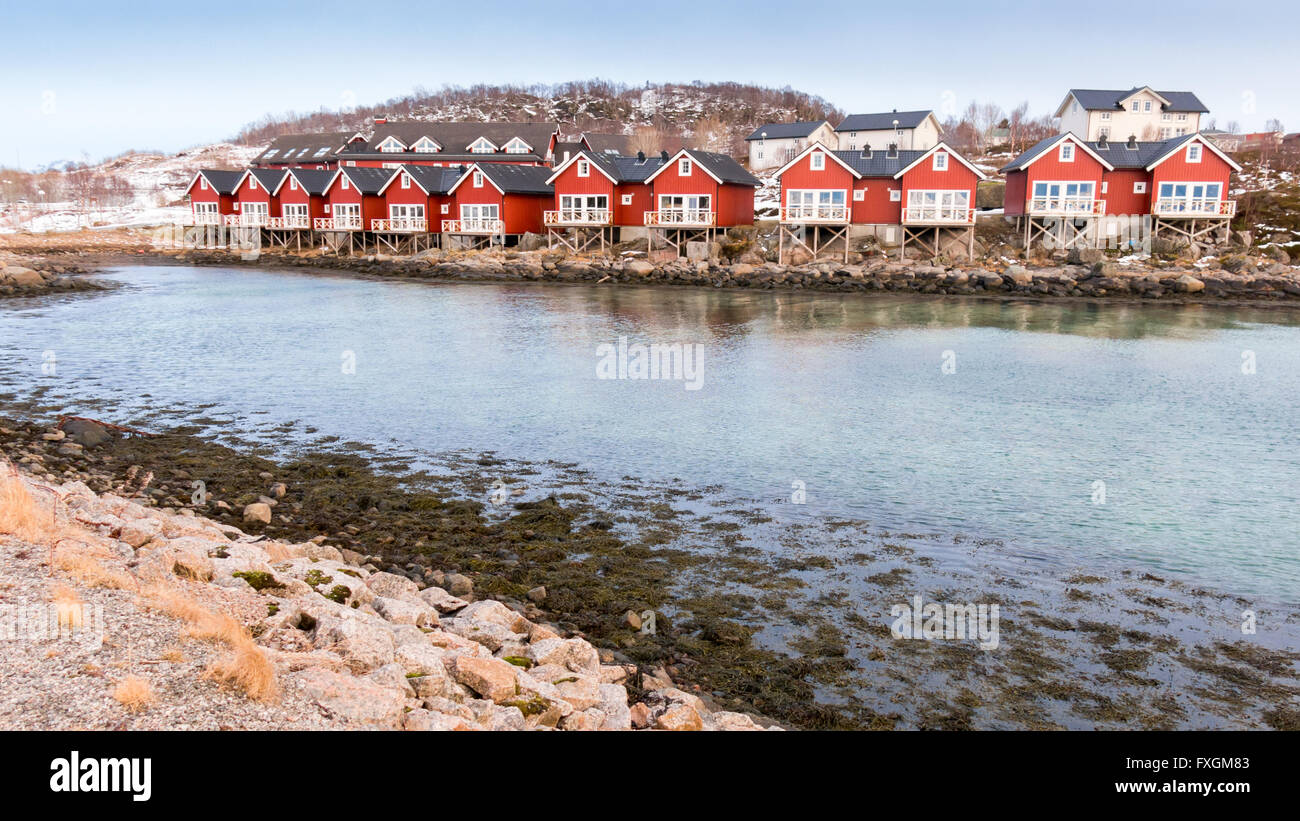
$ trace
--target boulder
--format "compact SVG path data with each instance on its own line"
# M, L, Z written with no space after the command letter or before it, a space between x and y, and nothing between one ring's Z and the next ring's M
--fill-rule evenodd
M467 606L469 602L452 595L441 587L431 586L422 591L418 595L420 599L443 614L457 611Z
M309 699L318 705L331 717L360 725L390 729L401 727L406 703L406 695L398 688L384 686L375 682L322 668L316 667L293 673L293 681Z
M414 603L406 600L393 598L385 596L377 596L370 604L384 619L395 624L413 625L417 627L434 627L439 625L439 619L437 612L431 607L423 603Z
M703 729L703 721L697 709L689 704L676 703L659 715L655 722L655 727L662 730L677 731L699 731Z
M419 586L409 578L388 572L376 572L367 577L365 584L379 596L393 598L402 598L419 595Z
M444 588L454 596L461 597L466 597L472 595L473 591L473 583L471 579L463 574L453 573L446 576L444 582Z
M1184 274L1175 280L1176 288L1179 292L1190 293L1197 293L1204 290L1205 286L1204 282L1188 274Z
M454 658L452 673L454 679L480 695L497 703L513 698L517 691L515 666L499 659L462 656Z
M99 424L89 420L73 419L67 421L62 428L67 438L84 447L93 448L109 440L110 436L106 428Z
M625 272L641 276L646 276L652 273L656 270L655 266L651 263L645 260L631 260L624 263L623 268Z
M269 505L261 502L257 502L244 507L243 512L243 520L246 522L252 522L266 524L271 523L271 509Z

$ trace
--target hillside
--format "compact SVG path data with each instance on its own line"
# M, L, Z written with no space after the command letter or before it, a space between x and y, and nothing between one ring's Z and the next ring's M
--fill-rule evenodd
M501 86L450 87L434 92L418 89L410 95L344 111L325 111L303 114L270 115L240 130L233 141L245 144L263 143L280 134L310 131L360 131L368 133L375 118L471 121L557 121L567 136L589 131L604 133L633 133L639 129L653 129L666 135L689 138L698 147L732 153L742 150L744 138L762 123L814 119L838 120L844 113L818 96L790 89L773 89L739 83L648 84L634 88L597 80L527 87Z

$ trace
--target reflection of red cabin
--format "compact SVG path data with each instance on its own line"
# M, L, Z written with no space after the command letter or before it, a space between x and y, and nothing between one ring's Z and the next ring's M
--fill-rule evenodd
M321 230L348 231L368 231L374 219L387 219L387 207L380 193L384 186L398 171L392 169L343 167L334 172L323 193L325 217L329 222L320 224Z
M525 233L540 233L543 229L544 212L551 208L554 201L554 190L547 180L553 172L545 167L491 163L482 165L475 163L469 167L449 191L452 197L449 217L444 219L442 229L445 233L475 235L519 235Z
M324 193L335 172L321 170L289 169L285 174L272 194L278 199L280 216L284 219L283 228L312 228L313 220L325 217L324 202Z
M461 167L447 167L404 165L384 185L379 192L382 196L387 210L385 218L389 220L416 220L423 221L429 232L438 233L443 219L451 219L451 189L464 173L465 169Z
M279 169L249 169L242 174L234 192L234 209L240 216L240 224L250 226L268 226L271 218L280 216L278 199L275 193L284 177L286 172Z
M646 184L646 179L664 164L665 158L659 155L648 157L639 152L635 157L581 150L556 168L548 180L555 187L554 216L548 218L550 224L561 226L596 224L597 215L608 215L603 225L628 227L643 226L646 212L654 209L651 187Z
M220 225L223 216L236 213L234 203L234 191L243 173L236 171L214 170L199 170L185 193L191 200L192 214L196 224Z
M670 227L681 225L699 225L702 216L712 228L754 224L754 189L761 183L728 155L683 148L646 178L652 189L652 204L648 211L649 224Z

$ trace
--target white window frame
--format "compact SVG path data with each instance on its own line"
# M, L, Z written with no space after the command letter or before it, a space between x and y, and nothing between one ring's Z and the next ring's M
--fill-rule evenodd
M400 185L403 190L410 190L412 180L409 174L403 171L400 178Z
M411 146L411 150L417 153L437 153L441 150L441 146L433 140L426 136L422 136Z
M1135 100L1132 103L1132 113L1141 113L1141 101Z
M400 153L406 151L406 146L394 136L390 135L383 140L378 147L379 153Z
M496 203L461 203L460 208L460 220L465 221L487 221L500 219L500 205Z
M249 190L254 191L258 190L258 183L256 177L249 175Z
M1111 112L1101 112L1100 119L1103 121L1111 121Z
M290 186L290 190L294 191L298 190L298 186L296 178L291 174L289 180Z
M208 183L205 177L200 176L200 189L205 191L208 190Z
M411 204L393 203L389 205L389 220L408 219L425 219L425 205L421 203Z
M910 211L917 209L930 209L938 216L942 218L946 210L953 215L954 222L957 208L969 214L973 207L972 198L972 192L968 189L911 189L908 193L908 201L905 207Z
M1061 144L1058 151L1058 158L1060 162L1066 163L1070 163L1074 162L1075 156L1075 147L1073 143L1067 141Z
M947 152L940 151L934 153L932 156L932 170L937 171L946 171L948 168L948 156Z
M820 171L825 169L825 153L818 151L812 153L810 156L810 168L814 171Z
M340 182L341 188L343 190L350 190L350 183L349 179L346 175L342 175Z
M901 202L901 189L890 189L890 202Z
M1133 194L1145 194L1147 190L1145 181L1135 181L1133 185Z
M497 153L497 146L485 137L478 137L470 146L470 153L478 154Z
M531 147L520 138L514 137L505 144L505 153L512 154L524 154L531 153Z
M853 200L856 202L860 202L865 201L865 197L866 189L864 188L862 189L857 189L853 191Z
M442 203L440 206L440 213L443 215L448 215L450 212L450 203Z
M621 204L625 206L632 205L634 201L634 194L621 194Z
M585 178L590 176L590 162L585 159L581 159L576 162L577 170L577 176Z
M1187 163L1195 164L1201 162L1203 154L1202 146L1198 143L1194 142L1187 147L1186 158Z
M479 170L474 170L472 178L472 186L475 188L480 188L484 187L484 174Z
M678 162L678 177L688 177L692 175L692 162L690 158L681 158Z

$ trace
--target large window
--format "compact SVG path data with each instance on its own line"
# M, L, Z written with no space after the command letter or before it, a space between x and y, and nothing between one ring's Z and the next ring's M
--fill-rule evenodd
M708 224L711 219L711 197L707 195L670 195L664 194L659 196L659 205L658 212L660 224L684 223L689 224Z
M1074 213L1090 213L1094 206L1095 183L1088 181L1061 181L1043 182L1034 182L1031 212Z
M484 223L499 220L499 204L461 204L460 209L460 217L462 221L470 223Z
M968 222L970 214L969 203L970 194L969 190L913 190L908 192L907 211L907 221L912 222L922 221L929 222Z
M566 222L591 222L602 223L608 221L609 209L608 195L561 195L559 199L561 219Z
M842 220L847 218L847 210L846 206L847 192L843 190L791 189L786 192L786 220Z
M1222 183L1194 182L1180 183L1163 183L1159 185L1156 209L1157 213L1166 214L1215 214L1219 213L1222 190Z

